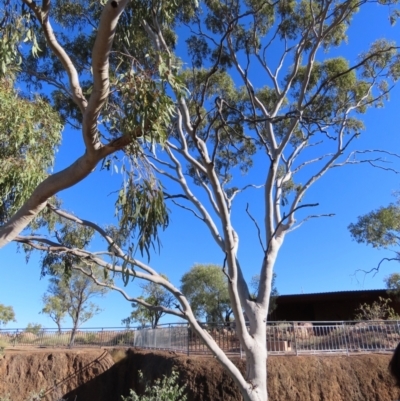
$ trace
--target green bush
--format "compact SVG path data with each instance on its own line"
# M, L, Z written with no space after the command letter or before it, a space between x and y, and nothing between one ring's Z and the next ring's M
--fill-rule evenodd
M165 376L161 379L156 379L153 385L146 384L145 392L143 396L138 396L135 391L131 389L128 397L122 397L122 401L186 401L187 397L184 393L186 386L180 387L177 382L180 374L173 370L170 377ZM143 373L139 371L140 380L143 381Z
M37 323L28 323L28 324L25 330L26 333L31 333L37 336L40 332L42 329L42 325Z

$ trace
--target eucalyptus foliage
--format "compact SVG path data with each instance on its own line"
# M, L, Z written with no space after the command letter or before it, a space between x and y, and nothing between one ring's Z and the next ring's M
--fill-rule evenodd
M12 321L15 322L15 314L14 310L12 306L7 306L3 304L0 304L0 325L6 326L5 325L8 323Z
M364 215L358 217L357 222L349 225L349 229L352 236L357 242L371 245L375 248L386 248L400 245L400 202L399 200L395 203L390 204L387 206L382 206Z
M13 88L14 83L12 78L1 78L0 83L0 168L2 173L0 177L0 224L4 222L17 211L35 189L51 171L54 161L54 157L61 138L62 125L58 115L45 99L37 95L31 99L23 95Z
M371 268L369 272L378 271L381 265L384 261L400 261L400 253L399 249L400 243L400 196L398 192L395 194L396 202L391 203L387 206L382 206L364 215L359 216L356 222L349 225L348 228L354 240L359 243L363 243L379 249L385 249L392 253L380 261L376 266ZM395 291L398 284L398 275L394 274L386 279L387 288Z

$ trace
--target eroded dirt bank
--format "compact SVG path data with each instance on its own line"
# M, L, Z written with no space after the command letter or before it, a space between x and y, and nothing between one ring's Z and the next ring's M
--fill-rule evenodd
M0 396L8 396L13 401L25 401L31 393L36 393L44 389L46 393L45 401L58 400L66 393L88 382L114 365L114 361L107 351L98 349L94 350L26 350L20 349L18 350L6 350L5 355L0 358Z
M7 351L4 358L0 360L0 395L10 394L12 401L24 401L31 391L47 390L45 401L54 401L62 397L70 401L121 401L121 395L128 395L129 388L142 389L138 379L138 371L142 370L146 377L153 379L177 369L181 374L181 380L187 384L189 401L239 401L240 397L235 390L232 382L212 357L190 357L168 352L150 352L134 350L125 351L85 350L51 350L29 351ZM269 373L268 382L271 401L391 401L399 399L399 390L395 389L387 370L390 355L376 355L340 356L306 356L270 357L268 363ZM236 359L235 363L243 369L243 361Z

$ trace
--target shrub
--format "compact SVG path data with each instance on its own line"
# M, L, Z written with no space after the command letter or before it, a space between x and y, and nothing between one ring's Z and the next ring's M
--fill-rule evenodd
M138 396L135 391L131 389L128 397L122 397L122 401L186 401L187 397L184 393L186 385L181 387L177 383L179 375L176 371L172 371L170 378L164 375L162 379L156 379L153 385L146 384L145 392L143 396ZM139 371L139 376L141 381L143 381L143 373Z
M366 303L360 305L356 310L357 314L355 316L355 320L400 320L400 316L396 314L393 308L390 307L389 304L392 300L389 298L385 299L379 296L379 301L375 301L370 305Z
M31 333L37 336L42 329L42 325L37 323L28 323L28 324L25 330L26 333Z

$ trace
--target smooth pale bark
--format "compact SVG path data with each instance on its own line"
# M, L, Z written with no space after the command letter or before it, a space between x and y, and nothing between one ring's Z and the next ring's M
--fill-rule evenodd
M253 324L250 324L250 335L253 337L254 343L253 347L249 350L245 351L246 357L246 380L250 385L249 392L253 399L268 401L268 396L266 383L267 379L267 365L266 330L266 325L265 318L266 314L264 310L259 310L255 318L256 322L254 332L252 329Z

